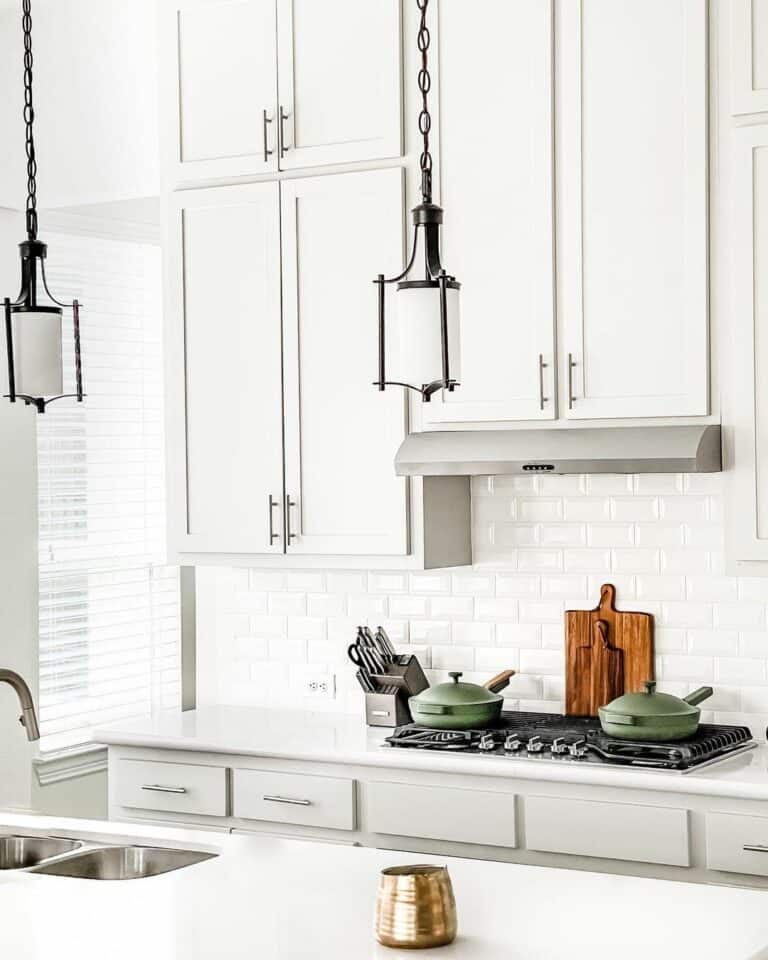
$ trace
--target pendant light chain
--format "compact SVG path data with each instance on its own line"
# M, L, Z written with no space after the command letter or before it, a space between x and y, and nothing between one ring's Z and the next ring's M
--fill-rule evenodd
M33 241L37 239L37 211L36 182L37 164L35 150L33 126L34 122L34 111L32 91L32 71L33 63L31 31L32 27L31 14L31 0L22 0L22 18L24 49L24 106L23 115L25 126L25 145L27 161L27 181L26 226L28 239Z
M429 136L431 129L431 117L428 107L428 96L431 86L431 78L428 68L428 51L431 39L429 30L426 24L427 9L429 0L417 0L417 5L421 13L420 24L418 34L418 48L421 54L421 67L418 74L418 86L422 96L422 106L418 120L419 130L423 138L423 148L420 160L422 179L421 188L423 203L432 203L432 157L429 147Z

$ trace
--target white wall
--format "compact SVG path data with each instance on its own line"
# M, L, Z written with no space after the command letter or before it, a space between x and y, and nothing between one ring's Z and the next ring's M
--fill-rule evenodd
M39 172L38 192L40 207L97 203L158 194L159 190L158 141L156 0L37 0L32 4L36 141ZM0 5L0 127L3 131L3 148L0 152L0 205L23 207L25 192L24 132L21 117L23 101L20 3Z
M14 669L23 675L37 695L37 485L35 412L21 404L12 405L1 397L8 390L3 327L0 368L0 666ZM36 746L29 743L18 721L19 708L15 693L6 684L0 684L0 807L30 805L31 768L30 761ZM0 296L17 296L19 280L16 245L22 237L21 215L0 208Z
M656 617L656 667L660 688L681 695L707 682L717 694L703 705L705 719L749 724L756 736L764 739L768 722L768 580L724 576L721 505L722 475L478 477L473 482L473 538L476 562L475 570L405 574L381 569L361 572L204 569L198 571L198 701L345 710L362 715L361 696L345 653L359 623L384 624L399 646L410 646L432 664L431 680L446 679L447 670L464 670L470 679L485 680L506 667L518 670L506 694L511 708L560 711L563 703L564 645L563 610L596 607L602 582L615 583L619 608L649 611ZM307 663L337 674L337 700L303 700L299 683Z

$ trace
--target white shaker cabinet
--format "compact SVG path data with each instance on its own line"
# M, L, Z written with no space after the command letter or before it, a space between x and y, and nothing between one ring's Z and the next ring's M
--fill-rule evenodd
M402 153L401 0L277 0L279 113L280 117L280 169L285 169L398 157Z
M283 485L281 386L281 342L279 216L279 184L263 183L180 192L170 196L166 244L166 312L168 489L169 539L174 550L267 553L283 551L281 526Z
M732 430L728 432L731 442L726 531L729 560L734 561L768 561L768 125L743 127L732 131L732 190L731 257L732 307L729 318L729 365L726 398Z
M705 0L558 0L559 85L556 110L558 119L558 314L562 329L561 377L565 386L565 417L576 419L706 415L708 411L707 174L707 5Z
M160 28L163 135L168 172L172 183L269 172L277 169L276 129L277 89L276 14L275 0L164 0Z
M556 411L555 394L553 180L552 97L553 93L552 0L483 0L482 14L467 0L442 0L439 7L440 119L440 196L446 212L442 248L446 267L461 283L461 387L423 407L424 422L437 425L455 422L553 419Z
M372 279L381 271L398 272L403 246L403 173L401 168L282 181L283 316L284 342L287 550L293 554L407 554L406 480L394 476L394 456L405 434L405 397L400 389L378 392L373 386L377 360L375 329L376 292Z
M768 111L768 0L729 0L731 16L731 112L736 115Z
M401 0L170 0L163 0L160 32L163 152L167 182L176 186L226 178L264 175L280 170L398 157L402 147Z

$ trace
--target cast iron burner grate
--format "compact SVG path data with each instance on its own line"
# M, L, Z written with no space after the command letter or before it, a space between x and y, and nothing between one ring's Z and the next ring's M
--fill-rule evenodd
M625 741L605 736L597 717L571 717L554 714L523 712L503 712L498 724L491 728L463 731L435 730L414 724L398 727L386 741L391 747L403 749L422 749L448 752L459 751L520 759L547 760L561 762L585 762L685 771L755 746L751 731L745 726L702 724L694 736L674 743L657 743Z

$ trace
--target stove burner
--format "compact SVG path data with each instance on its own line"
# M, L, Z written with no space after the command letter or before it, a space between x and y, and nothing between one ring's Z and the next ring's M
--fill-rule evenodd
M751 732L748 727L702 724L695 735L683 741L671 743L656 743L618 740L604 735L597 717L569 717L560 715L524 712L504 712L497 727L470 731L434 730L413 724L397 728L386 740L390 747L451 751L462 751L490 756L569 762L587 762L686 771L754 746Z

